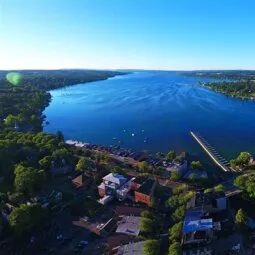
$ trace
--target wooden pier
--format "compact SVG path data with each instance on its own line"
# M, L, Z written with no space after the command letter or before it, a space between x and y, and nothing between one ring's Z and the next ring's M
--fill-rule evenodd
M192 132L190 132L192 136L205 151L212 159L218 166L226 172L232 171L231 170L228 166L229 164L227 160L226 160L220 155L219 154L214 147L211 146L204 138L197 134L191 131Z

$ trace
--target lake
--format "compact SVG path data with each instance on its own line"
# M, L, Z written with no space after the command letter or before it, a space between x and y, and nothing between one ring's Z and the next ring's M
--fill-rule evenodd
M165 152L172 149L179 151L187 151L202 158L202 160L208 160L208 157L190 135L190 131L198 132L227 159L234 158L239 151L247 150L255 154L255 102L236 99L217 93L197 85L199 81L205 82L210 80L181 76L173 72L135 72L127 75L114 77L107 80L77 85L51 91L52 101L45 111L49 125L44 126L44 131L54 133L58 130L62 131L66 138L104 145L119 144L125 148L130 148L134 150L148 150L152 152L161 151Z

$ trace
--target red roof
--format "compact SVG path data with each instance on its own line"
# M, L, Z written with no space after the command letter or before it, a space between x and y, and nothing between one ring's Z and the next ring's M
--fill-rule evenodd
M84 178L82 174L72 180L72 183L78 188L82 187L84 184Z

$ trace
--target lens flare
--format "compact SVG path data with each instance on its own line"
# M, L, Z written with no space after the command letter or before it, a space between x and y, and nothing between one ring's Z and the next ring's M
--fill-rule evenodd
M6 78L8 81L9 82L14 85L18 85L20 82L22 77L21 74L20 74L16 72L11 72L7 74L6 77Z

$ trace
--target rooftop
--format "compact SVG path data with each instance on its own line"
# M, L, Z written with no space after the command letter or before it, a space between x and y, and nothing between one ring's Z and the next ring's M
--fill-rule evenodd
M135 178L132 182L138 184L142 184L148 180L148 178L144 176L139 176Z
M84 182L84 178L83 174L82 174L78 176L72 180L73 185L74 184L78 187L79 187L83 186Z
M127 178L122 175L121 175L117 173L111 173L107 175L102 179L105 181L111 182L119 185L124 184L122 183L126 182Z
M140 231L140 225L141 217L131 216L124 216L121 220L116 230L116 233L121 233L129 235L138 236Z
M183 230L184 233L188 233L192 232L208 230L213 228L213 223L212 219L200 219L202 220L198 220L184 221Z
M115 210L115 213L117 216L126 215L140 216L142 211L144 211L144 208L131 207L125 206L117 206Z
M120 246L120 248L118 250L117 255L139 255L143 254L143 251L144 241L140 241L140 242L125 244L127 245Z
M211 205L215 207L216 207L216 199L225 197L225 193L223 192L214 192L212 193L205 193L207 194L201 193L196 193L190 200L187 207L190 208L198 207L202 206Z
M107 242L109 246L110 250L112 250L112 249L121 245L127 244L128 243L134 239L136 237L132 236L131 236L123 234L117 234L110 236L107 238Z
M155 186L154 183L155 185L155 181L151 179L147 179L147 181L146 181L141 185L137 191L137 192L142 193L147 195L151 195L151 193L152 193Z
M104 190L105 190L105 185L106 184L102 183L97 187Z

